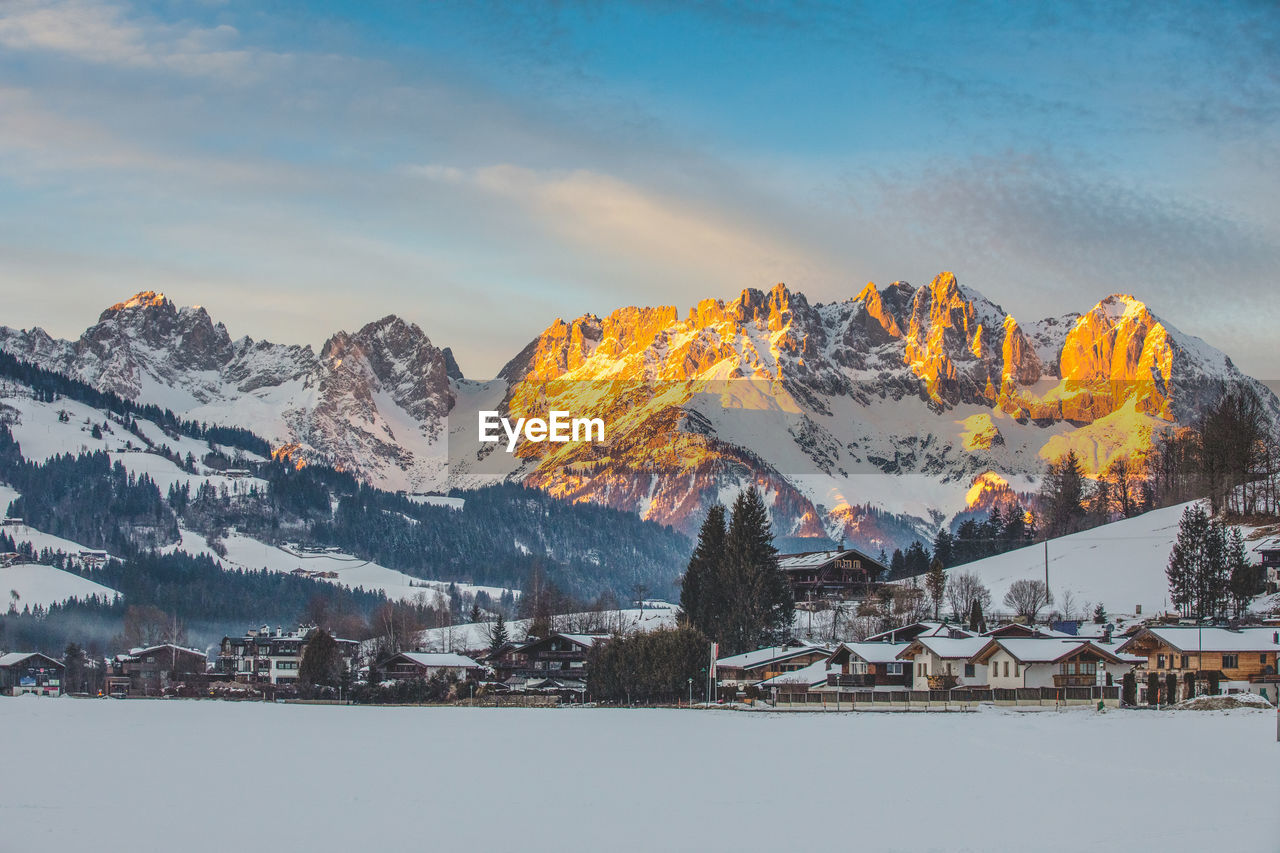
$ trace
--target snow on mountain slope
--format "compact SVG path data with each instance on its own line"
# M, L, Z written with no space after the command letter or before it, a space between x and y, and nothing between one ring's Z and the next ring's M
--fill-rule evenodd
M96 596L109 602L121 594L115 590L72 573L48 565L21 563L6 567L0 566L0 607L10 608L20 611L27 607L46 607L72 599L86 599Z
M1070 590L1079 609L1087 602L1102 603L1108 612L1131 614L1140 606L1144 616L1168 610L1168 582L1165 572L1182 514L1189 503L1150 511L1145 514L1048 541L1049 586L1055 600L1045 611L1062 608L1062 593ZM1038 544L948 569L948 574L969 573L976 575L991 591L993 610L1007 612L1003 599L1011 584L1018 579L1045 580L1045 545Z
M622 307L607 316L554 321L486 384L464 380L448 351L435 348L420 329L393 316L332 336L320 350L233 338L200 308L178 308L161 295L147 291L110 308L76 341L56 341L40 330L0 329L0 345L13 354L135 399L170 406L189 417L253 429L291 458L327 460L385 488L415 492L517 479L566 500L598 502L693 532L709 504L753 483L764 490L780 535L843 538L875 551L927 536L968 506L964 499L973 482L991 472L1020 490L1033 488L1046 460L1075 449L1094 473L1118 455L1143 455L1160 430L1195 419L1221 382L1247 385L1279 419L1280 399L1239 372L1227 356L1163 320L1134 296L1115 293L1083 313L1023 323L945 271L924 286L869 284L849 300L813 305L781 284L766 292L749 288L734 300L703 299L682 315L675 306ZM532 417L553 408L606 419L607 441L564 445L524 443L511 455L476 441L476 412L487 408Z

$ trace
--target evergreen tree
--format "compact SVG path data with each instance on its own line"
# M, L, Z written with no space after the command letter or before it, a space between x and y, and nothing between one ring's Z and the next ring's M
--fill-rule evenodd
M977 599L972 601L968 619L968 626L969 630L979 634L985 633L986 629L986 624L982 609Z
M1095 624L1105 624L1107 617L1105 609L1101 602L1096 605L1093 611L1093 620Z
M1073 450L1048 465L1040 493L1041 504L1044 509L1043 525L1046 536L1055 537L1083 530L1086 517L1085 499L1086 495L1085 476L1082 463Z
M905 557L901 549L895 548L890 562L889 579L893 580L905 577L906 571Z
M953 536L945 527L936 534L933 544L933 554L935 561L940 561L945 569L954 565L953 542Z
M1185 510L1180 521L1178 534L1166 568L1171 600L1185 616L1201 618L1219 613L1225 601L1228 587L1227 549L1226 536L1223 528L1212 520L1201 505L1195 504Z
M736 498L731 512L726 539L723 593L729 605L723 612L724 621L711 620L716 626L719 640L731 654L782 641L788 637L793 629L794 601L789 582L778 566L770 520L759 491L752 485Z
M491 656L496 656L500 651L509 641L508 633L503 615L499 612L494 623L491 626L489 630L489 651Z
M343 665L342 655L335 639L325 629L316 629L308 637L304 646L298 673L299 683L306 689L318 686L334 686L339 682Z
M932 563L925 579L925 588L933 607L935 621L940 617L940 612L946 589L947 579L942 562L935 558Z
M687 566L681 586L680 607L687 622L710 637L719 637L718 626L714 623L724 608L724 568L726 556L726 511L723 505L716 503L710 507L699 532L697 544Z

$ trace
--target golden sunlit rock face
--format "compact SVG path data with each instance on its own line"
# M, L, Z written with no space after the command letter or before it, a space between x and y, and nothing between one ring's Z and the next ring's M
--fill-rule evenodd
M1024 324L944 272L920 289L899 281L882 289L869 282L852 300L817 306L780 283L768 292L748 288L732 301L702 299L682 316L676 307L621 308L602 320L592 315L554 323L502 371L509 386L504 408L513 416L544 416L552 408L604 419L610 428L606 443L520 445L526 481L568 499L599 501L690 530L710 500L727 499L751 481L767 491L783 534L851 533L884 523L859 507L874 505L883 486L856 478L857 471L919 475L971 486L961 502L966 507L1014 494L1008 476L1035 477L1045 460L1076 449L1090 474L1102 470L1115 455L1144 455L1157 434L1177 418L1176 381L1234 367L1194 338L1178 337L1133 296L1110 296L1084 314ZM825 506L821 488L801 488L799 473L845 478L838 498ZM897 419L864 425L892 405Z

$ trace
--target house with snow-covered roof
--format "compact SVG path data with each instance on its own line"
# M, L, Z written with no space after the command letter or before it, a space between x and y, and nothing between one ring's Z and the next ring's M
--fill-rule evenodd
M741 688L758 683L784 673L796 671L831 656L831 648L807 642L797 642L771 647L767 647L736 655L719 658L716 662L716 680L722 686Z
M107 678L108 692L112 695L126 694L132 696L161 696L167 688L183 683L188 684L205 678L208 667L207 656L203 651L166 643L148 647L132 649L128 654L117 656L111 663L111 671Z
M956 638L932 636L919 636L898 653L897 657L906 663L910 670L910 686L914 690L948 689L962 686L969 687L987 685L987 666L976 662L972 659L991 641L987 636Z
M834 689L903 690L910 686L910 669L898 656L908 643L868 642L842 642L827 660L832 669L829 686Z
M866 637L864 642L908 642L920 636L933 636L958 638L974 636L974 632L969 631L960 626L944 622L930 621L922 621L894 628Z
M1121 653L1137 655L1144 659L1142 670L1166 675L1172 672L1182 684L1189 675L1199 684L1197 692L1205 692L1207 685L1199 682L1219 681L1219 690L1230 692L1256 692L1276 703L1280 682L1277 676L1277 656L1280 652L1280 630L1274 627L1150 626L1140 630L1116 650Z
M42 653L34 652L12 652L0 656L0 694L16 696L24 694L49 695L55 696L61 693L65 667L62 662Z
M426 680L437 676L450 677L462 680L479 676L483 671L483 667L473 659L464 655L453 653L402 652L389 656L375 666L385 679L399 681L421 679Z
M511 651L510 658L512 677L521 686L530 679L569 679L575 682L585 682L589 676L589 653L597 643L610 639L608 634L574 634L553 632L544 638L535 638Z
M886 567L874 558L858 550L842 548L838 549L778 555L778 566L790 584L796 603L826 600L845 600L865 595L871 583L885 571Z
M972 664L987 666L987 685L993 688L1051 687L1091 687L1106 681L1108 675L1116 682L1133 666L1107 648L1087 640L1063 640L1055 638L988 638L986 645L971 658Z

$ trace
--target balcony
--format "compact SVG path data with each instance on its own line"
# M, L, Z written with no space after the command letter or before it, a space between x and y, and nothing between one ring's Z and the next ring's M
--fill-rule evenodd
M1092 687L1096 685L1096 675L1092 674L1075 674L1071 675L1059 674L1054 674L1054 686L1059 688L1064 687Z
M841 688L850 688L875 687L875 676L872 674L828 674L827 679L827 686Z

